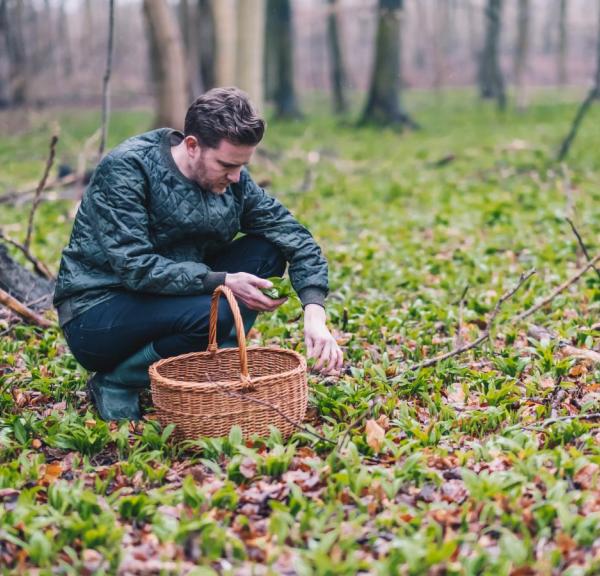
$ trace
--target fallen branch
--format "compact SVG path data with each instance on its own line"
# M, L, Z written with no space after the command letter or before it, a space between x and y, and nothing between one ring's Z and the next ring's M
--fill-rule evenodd
M315 437L324 442L336 445L336 442L322 436L290 418L276 406L269 402L255 398L245 394L239 394L223 388L219 388L219 391L227 395L249 401L269 408L273 410L296 428L301 431ZM208 374L206 374L207 382L214 383Z
M546 340L550 341L554 340L557 341L559 348L563 355L576 358L588 360L594 363L600 363L600 353L590 349L574 347L568 340L562 339L554 332L546 328L530 324L527 332L529 336L539 341Z
M445 353L416 364L409 366L405 371L413 372L436 364L447 359L461 354L477 347L485 341L489 339L492 327L495 320L498 315L503 304L515 294L535 273L535 268L528 272L521 274L518 283L511 289L505 292L498 300L488 322L486 329L476 340ZM392 382L396 381L402 377L398 376L392 379Z
M589 254L581 236L572 220L568 216L566 219L570 226L573 232L576 237L580 247L588 263L591 262L591 258ZM593 269L594 269L599 279L600 279L600 270L593 265Z
M43 328L49 328L55 325L45 318L41 316L26 306L6 292L0 288L0 303L8 308L20 316L34 324Z
M44 263L33 255L24 245L13 239L7 236L0 230L0 239L20 250L27 259L28 261L32 263L37 273L51 281L55 279L53 275Z
M588 262L586 266L582 268L574 275L556 288L551 294L529 309L516 316L513 320L513 323L518 322L528 317L552 301L553 299L570 286L576 282L591 268L593 268L596 263L600 261L600 253Z
M33 202L29 216L27 232L25 240L23 245L28 252L29 250L33 228L33 223L34 215L41 200L42 193L45 187L48 176L54 161L56 146L59 137L56 134L51 137L49 155L46 164L45 170L36 190Z
M542 421L536 425L529 425L525 426L519 425L511 427L507 430L517 429L537 431L543 431L544 428L548 426L562 421L579 420L589 420L600 419L600 413L588 413L584 414L580 414L549 418Z

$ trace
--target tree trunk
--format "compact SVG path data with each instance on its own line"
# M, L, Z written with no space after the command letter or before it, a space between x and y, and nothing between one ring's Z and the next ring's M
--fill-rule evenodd
M199 43L199 58L201 86L201 90L205 91L212 88L216 85L216 68L215 64L216 56L216 42L215 19L211 0L198 0L197 11Z
M238 33L237 56L237 72L238 86L248 93L253 103L260 112L264 109L264 57L265 35L265 11L266 7L265 0L243 0L239 3L237 12L238 20L237 27Z
M557 77L559 85L565 85L568 79L567 74L567 57L568 47L567 6L567 0L559 0L558 36L558 49L557 72Z
M275 111L277 116L281 118L296 118L301 116L297 101L294 84L293 38L292 15L290 0L270 0L269 5L269 10L274 21L275 35L267 40L276 44L273 48L276 59L276 85L274 95Z
M70 78L73 73L74 68L71 47L70 36L68 22L68 18L65 7L65 0L62 0L59 6L58 25L57 33L60 39L61 55L63 73L66 78ZM90 41L92 44L94 38L92 34Z
M403 5L403 0L379 0L378 13L378 21L376 39L375 58L367 103L362 118L363 123L408 125L413 128L417 127L416 123L409 117L400 104L401 73L400 68L400 22Z
M432 42L434 51L434 79L433 83L435 91L439 92L445 84L446 58L448 54L449 42L449 33L450 21L449 4L448 0L437 0L437 4L434 9L434 37Z
M180 0L179 5L179 22L185 54L187 84L188 90L187 95L190 102L202 92L202 84L200 74L200 65L199 58L200 54L199 41L199 23L197 11L195 6L190 6L189 0Z
M0 6L0 28L4 33L6 51L8 58L8 105L17 106L26 104L29 99L29 82L28 65L23 32L23 2L19 0L3 0Z
M187 105L187 89L185 75L185 61L181 39L176 21L166 0L144 0L143 5L145 18L150 38L150 43L154 48L156 61L151 64L155 66L156 90L156 125L182 129Z
M514 70L516 94L516 101L517 109L522 111L526 108L527 102L525 79L529 47L530 19L530 0L519 0L517 22L517 34L515 55Z
M267 0L266 20L265 31L265 62L264 66L265 74L265 99L268 101L274 101L278 83L278 52L277 54L278 43L274 40L278 34L278 24L275 11L275 5L279 0Z
M235 85L237 81L236 77L237 69L237 52L236 48L237 42L237 0L213 0L212 7L215 20L216 42L216 84L220 86L228 86Z
M427 63L427 49L429 42L426 36L426 31L428 30L427 11L425 4L422 2L417 2L414 4L416 13L415 32L415 47L413 51L413 64L417 69L421 70L425 68Z
M480 58L479 77L480 96L484 99L496 99L499 109L504 109L506 104L506 97L503 78L499 62L499 42L501 30L501 22L502 0L488 0L486 11L486 31L484 48Z
M328 22L328 42L330 58L331 88L332 87L334 113L345 113L347 110L347 103L345 93L346 76L342 52L340 44L338 25L338 16L337 12L339 5L338 0L328 0L329 5Z

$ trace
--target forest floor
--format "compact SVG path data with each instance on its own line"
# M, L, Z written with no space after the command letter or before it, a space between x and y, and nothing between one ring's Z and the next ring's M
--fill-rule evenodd
M331 293L327 305L332 328L345 353L346 373L340 377L309 376L310 399L306 427L331 441L318 440L305 430L283 443L278 432L244 443L236 429L225 439L202 439L190 445L178 444L150 418L136 425L101 422L84 394L87 375L69 353L60 332L2 320L0 348L0 569L5 573L106 574L391 574L588 575L600 573L600 362L600 276L592 270L524 321L516 318L581 268L586 261L566 218L572 218L592 256L600 252L600 106L592 109L566 163L558 165L552 160L577 106L542 98L525 113L501 113L463 93L438 100L425 96L408 99L408 107L423 126L421 132L400 134L388 129L360 128L322 116L290 124L273 121L251 171L312 230L330 262ZM56 114L47 112L35 118L27 129L0 139L0 192L40 179ZM32 251L55 271L72 225L73 202L49 195L37 211ZM258 320L252 341L303 350L299 307L292 302ZM57 163L76 164L77 153L98 125L98 115L79 111L61 114ZM0 205L0 227L14 238L24 238L30 203ZM149 127L148 113L113 113L110 144ZM468 351L422 369L417 364L488 334L490 338ZM519 285L519 289L494 312L500 298Z

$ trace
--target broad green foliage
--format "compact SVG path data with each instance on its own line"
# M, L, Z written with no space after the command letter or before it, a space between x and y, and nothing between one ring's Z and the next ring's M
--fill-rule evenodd
M546 574L590 575L600 573L600 431L596 419L559 418L600 412L600 366L565 353L563 344L600 351L600 281L592 271L528 320L557 334L557 340L532 338L525 324L510 320L567 278L584 262L565 217L573 217L592 255L600 251L600 158L599 107L592 108L565 166L551 160L577 106L543 97L528 112L499 114L463 93L438 100L419 94L408 104L425 129L414 134L336 124L329 117L270 126L261 155L250 166L257 181L271 179L271 189L314 234L330 262L331 290L327 305L331 326L345 354L347 370L339 379L310 375L310 405L306 427L285 443L274 428L269 437L244 442L237 427L227 437L175 444L171 426L163 430L154 422L107 424L98 419L83 394L87 376L70 355L58 330L40 331L21 324L4 331L0 343L0 566L38 568L44 573L114 573L119 565L134 571L152 560L164 574L232 574L262 563L270 574L427 574L473 575ZM28 132L0 140L1 188L35 182L42 172L51 125L34 123ZM72 200L52 200L40 205L33 250L55 270L71 226ZM303 350L301 308L291 298L274 313L259 317L252 342ZM499 297L533 266L538 273L501 308L488 344L415 372L406 368L480 336ZM97 118L84 112L61 116L60 159L72 162L83 141L97 128ZM24 237L29 205L1 205L0 226L14 238ZM148 127L148 115L117 113L111 123L111 144ZM288 296L289 281L273 280L272 297ZM375 443L365 429L370 419L384 432ZM339 446L314 438L311 429Z

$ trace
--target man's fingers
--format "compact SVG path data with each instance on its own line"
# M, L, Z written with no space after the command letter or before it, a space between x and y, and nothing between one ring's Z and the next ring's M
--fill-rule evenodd
M313 367L318 370L320 369L319 366L320 360L322 356L324 346L325 346L326 342L322 340L314 340L313 345L312 353L309 357L318 359L317 364Z
M322 347L318 355L318 360L314 367L316 371L321 371L326 361L329 359L331 350L331 343L327 340Z
M250 281L253 286L255 286L260 289L265 288L270 288L273 286L272 282L267 279L264 279L257 276L252 276L251 281Z

